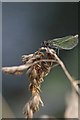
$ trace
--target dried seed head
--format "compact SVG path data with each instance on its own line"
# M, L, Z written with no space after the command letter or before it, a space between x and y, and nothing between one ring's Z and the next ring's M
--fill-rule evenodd
M32 118L33 117L33 113L39 110L41 104L42 107L43 105L43 103L40 96L41 89L40 91L41 84L44 80L44 77L49 73L51 69L53 64L52 61L46 61L49 60L55 60L54 53L55 52L49 49L47 47L43 53L42 49L40 49L32 55L28 56L24 56L23 62L24 61L26 61L26 64L32 64L32 66L31 66L27 69L27 73L30 80L30 82L29 89L30 89L32 93L32 97L24 108L26 109L24 109L24 113L28 118ZM35 63L37 64L34 64Z
M52 62L43 61L41 62L37 62L39 63L32 65L34 66L29 67L29 70L28 68L27 73L31 82L30 86L29 84L29 88L32 92L32 95L34 95L40 92L40 86L41 82L43 82L45 76L48 75L49 71L50 72L52 66ZM33 54L34 55L29 58L31 59L28 59L27 63L32 62L33 63L37 61L42 60L46 57L48 58L46 59L52 59L51 54L50 52L50 55L48 50L46 53L44 53L39 50L40 51L38 51Z

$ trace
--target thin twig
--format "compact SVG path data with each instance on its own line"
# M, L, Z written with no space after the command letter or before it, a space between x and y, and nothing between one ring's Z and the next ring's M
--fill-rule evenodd
M48 59L43 59L41 60L37 60L36 62L32 63L28 63L24 65L17 66L7 67L3 67L2 70L3 71L6 73L13 74L17 72L23 72L23 71L28 69L30 67L38 63L43 62L56 62L56 60Z
M63 63L60 59L55 53L54 55L55 57L58 61L61 67L66 75L68 79L71 83L72 85L79 95L80 95L80 90L79 90L77 85L75 84L76 82L70 74Z

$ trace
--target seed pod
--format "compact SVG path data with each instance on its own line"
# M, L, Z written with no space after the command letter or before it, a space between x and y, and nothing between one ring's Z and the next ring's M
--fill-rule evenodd
M26 73L29 75L31 72L33 68L34 67L30 67L29 70L28 68Z
M30 59L33 57L33 54L28 54L30 55L23 55L22 57L22 61L24 64Z
M29 78L32 80L36 79L37 75L37 70L36 72L35 65L31 70L30 75L29 73Z

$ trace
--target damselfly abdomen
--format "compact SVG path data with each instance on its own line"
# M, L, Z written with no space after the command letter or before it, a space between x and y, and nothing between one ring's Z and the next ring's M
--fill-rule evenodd
M74 48L78 43L78 35L72 36L74 35L69 35L71 36L61 37L63 38L58 38L50 40L44 41L42 45L44 47L49 47L54 49L58 49L61 50L59 49L69 50Z

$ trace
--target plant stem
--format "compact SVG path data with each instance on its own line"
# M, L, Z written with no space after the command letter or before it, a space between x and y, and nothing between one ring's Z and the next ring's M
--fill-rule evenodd
M63 63L60 59L55 53L54 55L55 57L63 70L67 77L71 83L74 89L77 91L78 95L80 95L80 90L79 90L75 80L74 81L74 77L73 79L72 77L68 71Z

